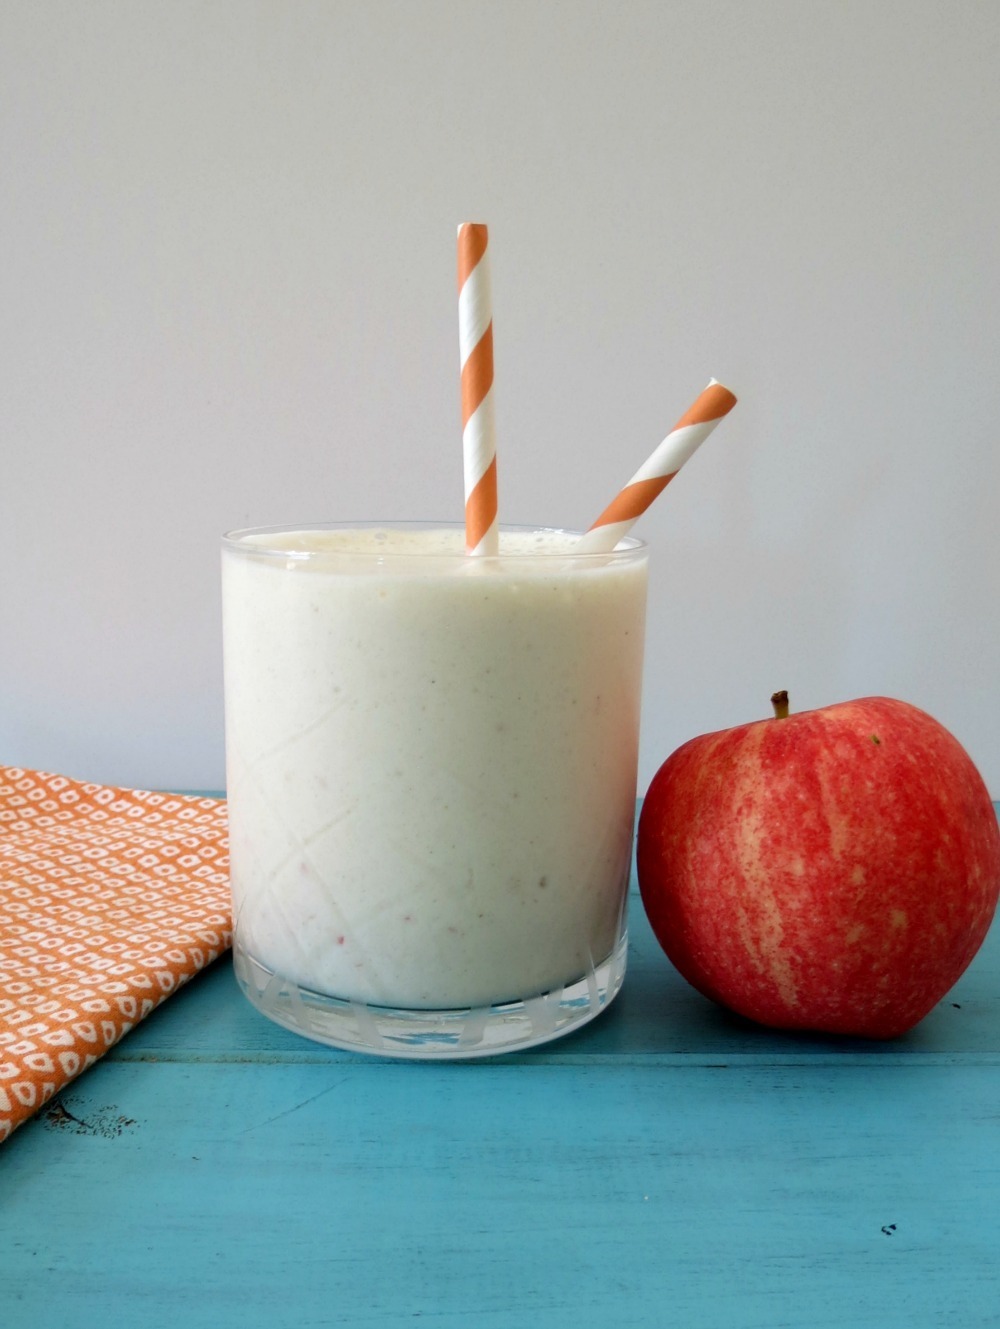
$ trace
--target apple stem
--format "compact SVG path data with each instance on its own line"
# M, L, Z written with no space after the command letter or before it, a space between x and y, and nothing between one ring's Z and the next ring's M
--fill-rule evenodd
M771 701L776 719L783 719L788 717L789 713L789 706L788 693L785 689L772 694Z

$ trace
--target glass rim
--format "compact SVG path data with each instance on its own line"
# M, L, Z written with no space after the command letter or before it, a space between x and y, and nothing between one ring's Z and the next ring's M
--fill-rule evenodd
M256 557L306 561L348 556L353 559L394 560L452 560L470 558L464 548L421 551L382 549L348 550L304 550L266 544L248 543L250 537L279 537L306 532L363 531L464 531L464 523L452 520L371 520L285 523L232 529L222 534L221 539L223 550ZM627 533L612 550L541 549L475 556L476 563L489 563L496 560L541 559L590 561L628 558L648 552L648 541ZM500 532L581 537L586 533L577 529L521 523L499 523Z

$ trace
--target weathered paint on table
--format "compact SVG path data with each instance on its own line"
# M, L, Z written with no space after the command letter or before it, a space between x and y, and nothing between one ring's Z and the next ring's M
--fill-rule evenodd
M595 1024L558 1043L504 1060L442 1065L387 1062L313 1045L263 1020L240 995L225 960L180 992L0 1149L0 1317L4 1323L47 1326L126 1325L174 1317L184 1326L406 1326L568 1329L599 1325L735 1329L1000 1325L1000 924L964 978L916 1031L890 1045L767 1033L713 1008L685 985L663 958L634 898L630 971L619 1002Z

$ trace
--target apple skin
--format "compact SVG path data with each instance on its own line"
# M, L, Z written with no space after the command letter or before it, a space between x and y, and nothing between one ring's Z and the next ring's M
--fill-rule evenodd
M673 753L654 776L641 810L637 840L637 868L643 904L659 943L678 970L703 995L765 1026L884 1039L898 1036L918 1023L956 982L985 940L1000 890L1000 828L983 779L958 741L929 714L896 699L870 697L696 737Z

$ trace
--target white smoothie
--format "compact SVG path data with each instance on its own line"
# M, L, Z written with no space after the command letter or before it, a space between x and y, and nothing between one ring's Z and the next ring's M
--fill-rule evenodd
M572 555L574 537L558 532L504 531L499 558L468 558L459 529L325 529L243 535L227 542L223 557L227 771L236 947L301 987L374 1005L425 1009L474 1006L533 996L574 980L605 960L619 939L632 844L646 588L646 550L637 543L612 555Z

